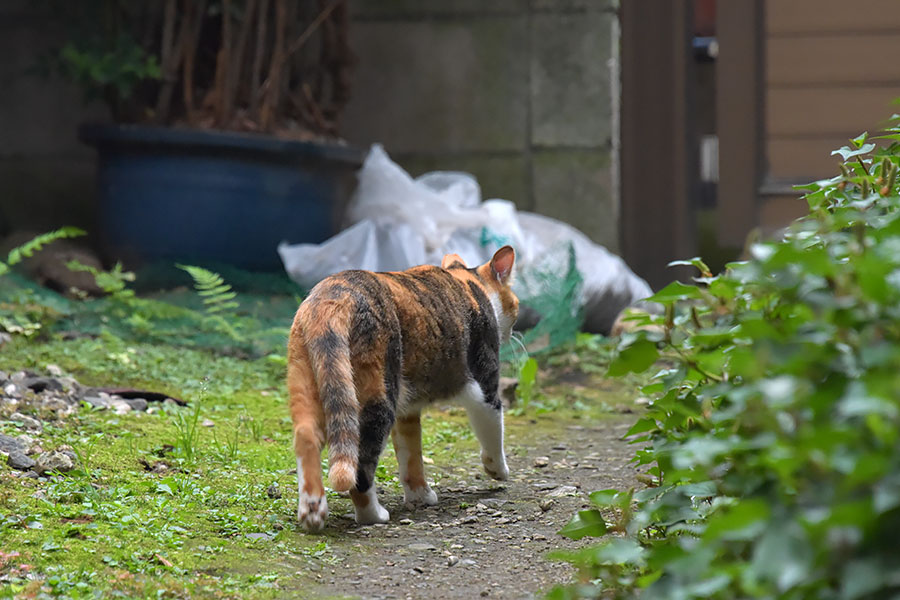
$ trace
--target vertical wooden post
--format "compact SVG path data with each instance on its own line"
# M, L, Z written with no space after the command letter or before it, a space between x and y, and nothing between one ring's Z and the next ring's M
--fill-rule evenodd
M630 267L657 289L687 273L665 267L669 261L693 256L696 252L695 213L694 206L698 176L692 112L692 0L624 0L621 4L622 44L621 187L621 235L623 254Z
M729 0L718 3L717 22L717 36L719 43L719 55L717 59L717 90L716 95L717 129L719 140L719 179L717 199L717 222L718 242L722 247L742 248L748 233L759 223L759 189L764 173L764 153L763 148L765 132L764 109L763 0Z

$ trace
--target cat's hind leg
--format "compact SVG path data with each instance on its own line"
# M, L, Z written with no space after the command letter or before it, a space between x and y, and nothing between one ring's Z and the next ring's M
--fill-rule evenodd
M459 398L467 411L471 425L482 448L481 457L485 472L491 477L498 480L507 480L509 472L505 457L503 435L504 431L502 405L495 389L490 395L486 395L479 384L474 381L469 381Z
M375 473L378 462L394 423L395 413L395 401L390 400L386 386L384 373L379 366L361 367L353 374L361 407L359 417L359 445L356 484L349 492L354 505L357 524L386 523L390 516L388 511L380 505L376 494Z
M356 484L349 492L355 508L356 523L362 524L385 523L390 519L389 513L378 501L375 483L375 473L379 458L384 448L388 434L393 424L394 418L393 408L381 399L368 402L362 407L360 415L360 444Z
M298 502L297 517L301 527L308 531L320 531L324 526L328 510L322 478L321 463L321 454L324 438L324 417L314 377L310 368L304 349L296 349L288 366L288 387L293 428L298 482Z
M437 504L438 500L436 493L429 487L425 479L422 455L420 412L398 417L391 432L392 440L399 467L400 479L404 488L404 500L407 505L414 505L418 504L431 505Z

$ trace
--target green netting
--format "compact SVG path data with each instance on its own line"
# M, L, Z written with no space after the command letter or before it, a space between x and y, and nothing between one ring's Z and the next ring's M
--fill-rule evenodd
M583 318L579 300L583 280L576 266L575 251L571 242L551 249L538 262L517 271L515 288L520 301L520 317L525 322L537 320L537 324L518 335L501 349L501 359L521 362L526 353L534 354L548 351L574 339L579 331Z

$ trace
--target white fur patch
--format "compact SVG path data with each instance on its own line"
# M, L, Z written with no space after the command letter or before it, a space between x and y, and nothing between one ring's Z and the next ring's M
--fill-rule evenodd
M312 532L320 531L324 526L328 513L327 499L323 496L311 496L303 490L304 484L304 479L302 463L302 459L297 456L298 500L298 509L297 513L298 521L303 528L307 531Z
M424 505L429 506L436 505L438 502L437 494L427 485L421 488L415 489L408 487L404 482L404 503L411 506L418 505Z
M494 479L503 480L507 479L509 472L504 453L503 432L504 431L502 410L496 409L488 405L484 400L484 395L479 385L474 381L470 381L459 396L460 401L466 409L473 429L482 447L481 456L485 472Z
M368 502L366 506L362 508L354 505L356 522L363 525L388 522L390 517L389 512L379 504L374 483L365 494L368 498Z
M495 316L497 320L501 343L509 341L515 321L514 317L503 312L502 308L502 304L498 293L494 292L488 295L489 299L494 310Z

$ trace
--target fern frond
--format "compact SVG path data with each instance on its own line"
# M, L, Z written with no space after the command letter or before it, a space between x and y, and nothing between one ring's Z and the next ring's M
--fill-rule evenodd
M45 246L56 240L66 238L72 238L86 235L86 232L79 228L66 226L50 232L39 235L27 242L11 250L8 255L5 265L7 269L0 268L0 274L8 270L8 266L15 265L25 258L31 257L35 252L39 251Z
M200 267L189 265L176 265L181 269L187 272L193 279L196 292L202 297L206 312L211 315L233 310L239 307L239 303L233 300L237 295L219 274Z

